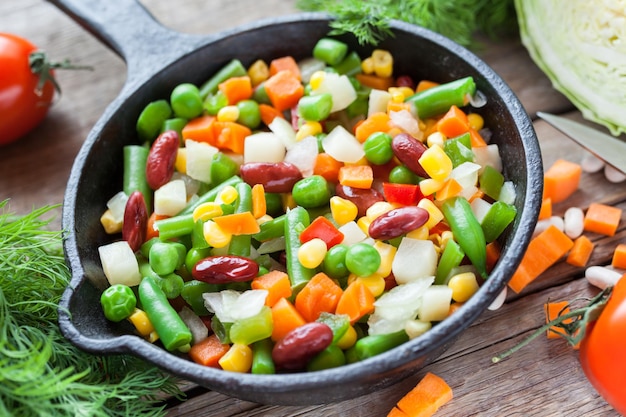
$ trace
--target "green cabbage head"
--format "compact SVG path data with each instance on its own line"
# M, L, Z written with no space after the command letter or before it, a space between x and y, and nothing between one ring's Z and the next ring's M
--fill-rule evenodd
M605 126L616 136L626 131L626 0L514 0L520 28L521 39L533 60L549 78L555 88L569 98L582 113L585 118Z

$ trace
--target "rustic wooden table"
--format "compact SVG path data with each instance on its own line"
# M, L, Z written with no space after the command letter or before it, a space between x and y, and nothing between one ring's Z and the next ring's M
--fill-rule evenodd
M584 270L562 263L553 267L519 296L511 296L500 310L483 314L456 343L435 362L403 382L372 395L336 404L302 407L263 406L235 399L191 385L185 387L189 396L185 402L169 404L169 416L211 415L216 416L382 416L429 370L441 376L453 387L455 398L438 412L437 416L617 416L616 412L602 400L587 381L578 363L577 354L562 340L537 339L532 345L499 364L491 364L491 356L511 347L540 326L544 319L542 305L547 299L564 300L596 292L582 279ZM0 201L10 197L10 210L23 214L37 206L61 203L72 162L89 131L123 85L126 69L123 61L56 8L42 0L6 0L0 3L0 30L21 35L31 40L58 60L70 57L75 63L94 66L94 71L60 71L57 77L64 91L51 110L45 122L21 141L0 149ZM142 0L143 4L164 24L182 32L211 33L260 18L297 12L294 0L180 0L175 3L164 0ZM530 115L542 111L563 114L582 120L580 115L566 99L552 88L548 80L532 62L518 40L487 43L479 53L504 79L518 95ZM601 174L583 175L580 189L566 202L554 208L561 215L570 204L586 208L590 202L597 201L626 208L626 190L624 185L608 183ZM546 168L558 157L580 162L583 150L540 120L534 124L541 145ZM589 264L608 265L615 244L626 239L625 220L615 237L591 236L597 245Z

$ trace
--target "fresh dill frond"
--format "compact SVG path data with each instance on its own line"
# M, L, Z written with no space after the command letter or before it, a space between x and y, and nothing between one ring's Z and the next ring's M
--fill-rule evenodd
M159 398L164 395L183 396L173 377L140 359L129 355L99 357L82 351L63 338L58 327L58 304L65 288L69 284L70 274L61 251L62 232L45 229L50 221L42 218L54 211L59 206L46 206L23 216L14 216L6 212L7 200L0 202L0 382L0 415L24 416L162 416L166 414Z

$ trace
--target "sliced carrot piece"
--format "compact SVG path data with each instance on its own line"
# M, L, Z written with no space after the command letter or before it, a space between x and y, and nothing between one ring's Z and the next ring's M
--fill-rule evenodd
M380 77L371 74L357 73L354 77L363 85L374 89L381 90L387 90L394 85L394 79L391 77Z
M314 165L313 172L315 175L319 175L325 178L327 181L335 183L338 182L339 170L343 165L343 163L335 159L327 153L319 153L316 157Z
M188 121L181 131L183 140L190 139L199 142L205 142L213 145L215 141L215 137L213 128L213 124L216 120L216 116L204 115Z
M622 243L617 245L614 251L612 259L612 266L616 268L622 269L626 269L626 244Z
M336 284L333 280L324 273L320 272L313 276L309 282L303 287L296 297L295 302L295 306L298 311L307 322L312 322L316 320L322 312L334 313L343 291L340 286Z
M261 184L256 184L251 188L252 200L252 212L255 219L259 219L266 214L267 210L266 200L264 186Z
M590 232L596 233L608 236L612 236L615 234L621 220L622 210L619 208L599 203L592 203L587 210L584 219L584 230Z
M260 227L256 220L251 212L245 211L247 212L236 213L219 216L212 219L222 230L233 235L249 235L257 233L260 231Z
M566 301L562 301L558 302L552 302L544 304L544 309L546 316L546 323L547 323L555 319L560 315L567 314L570 310L568 306L570 304ZM561 337L567 334L563 328L552 326L547 331L547 338L552 339L556 339ZM564 323L568 323L568 320L565 320Z
M397 407L410 417L424 417L434 415L437 410L453 398L453 392L451 387L440 377L430 372L428 372L413 389L397 402Z
M433 87L440 85L440 83L428 80L423 80L419 81L417 86L416 88L416 92L420 92Z
M248 136L252 133L248 127L235 122L224 122L216 121L213 123L214 139L213 145L221 149L226 149L238 154L243 154L245 139Z
M146 225L146 236L145 240L147 241L155 237L158 237L159 235L158 229L155 228L155 222L158 220L164 219L170 216L165 215L160 215L155 213L157 212L151 212L153 213L149 216L148 221Z
M218 85L218 89L227 97L229 104L235 104L242 100L251 98L253 94L252 82L249 76L245 75L246 76L234 77L229 78Z
M442 201L448 198L458 195L463 189L460 183L453 178L449 178L444 181L443 187L436 191L435 196L436 201Z
M500 256L501 252L501 247L497 240L494 240L486 245L486 263L487 271L490 272L492 271Z
M469 121L465 112L463 112L460 108L453 104L445 115L441 117L437 123L437 130L444 135L449 138L455 137L468 132L470 128Z
M371 313L374 309L374 305L375 299L372 293L360 279L354 279L344 291L337 305L335 312L337 314L348 314L350 321L353 324L367 314Z
M299 79L290 71L280 71L269 78L264 84L266 92L271 102L276 109L282 111L289 109L295 106L304 94L304 88Z
M387 415L387 417L408 417L408 415L401 410L394 406L391 410Z
M274 59L270 63L269 68L270 76L272 76L283 70L292 72L297 78L299 80L301 80L301 75L299 67L295 59L291 56L285 56L283 57Z
M509 283L509 287L517 293L521 292L526 286L566 254L573 246L573 241L563 232L555 226L551 224L548 228L532 239L521 262Z
M284 338L288 333L296 328L306 324L306 321L291 302L285 298L280 298L271 308L272 312L273 328L271 338L274 341L278 341Z
M355 129L355 136L358 141L362 143L366 141L369 136L373 133L378 132L388 132L391 127L390 118L388 114L382 112L378 112L372 114L367 118L357 125Z
M351 165L349 166L343 166L339 169L338 180L341 185L362 189L367 189L371 188L373 181L373 171L371 165Z
M544 174L544 188L543 199L550 198L553 204L561 202L569 197L578 189L582 170L582 168L579 164L562 159L557 159Z
M260 103L259 105L259 109L262 122L268 127L276 117L285 118L281 111L268 104Z
M585 267L593 251L595 245L586 235L582 235L574 240L574 244L567 257L566 262L571 265L579 267Z
M549 198L543 198L538 219L541 220L550 218L552 215L553 210L551 198L547 197Z
M472 128L469 129L470 139L470 143L472 148L482 147L487 146L487 144L485 140L480 133L476 130Z
M267 306L272 307L282 298L289 298L292 294L291 286L288 274L282 271L274 270L254 278L251 283L251 289L261 289L269 291L265 303Z
M189 351L190 358L195 362L202 365L210 367L219 368L219 359L227 353L230 348L230 344L223 344L215 334L211 334L206 338L198 343L194 344Z

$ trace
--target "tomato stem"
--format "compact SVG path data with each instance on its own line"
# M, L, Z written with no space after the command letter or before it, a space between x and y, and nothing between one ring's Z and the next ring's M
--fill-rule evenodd
M612 287L608 287L599 293L593 298L588 300L587 304L579 308L571 310L567 313L563 313L572 303L562 309L557 317L534 331L530 336L506 351L497 355L492 358L493 363L499 362L527 345L541 334L547 331L552 331L565 339L573 346L579 343L584 337L587 326L590 322L595 321L599 316L610 296L612 291ZM554 327L563 329L564 333L558 332L552 329ZM571 321L567 320L574 319Z
M44 51L34 51L29 56L29 65L33 74L37 75L39 79L35 91L38 96L42 95L43 88L46 82L50 81L58 93L62 93L60 87L53 75L52 70L57 69L70 69L93 70L93 67L87 66L80 66L74 65L67 59L61 62L55 62L49 61Z

